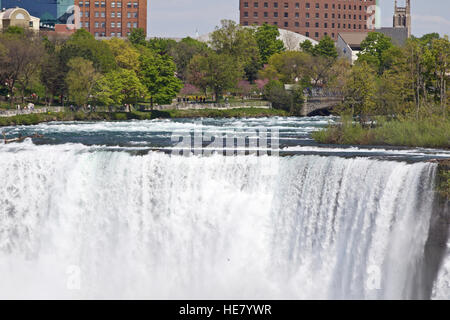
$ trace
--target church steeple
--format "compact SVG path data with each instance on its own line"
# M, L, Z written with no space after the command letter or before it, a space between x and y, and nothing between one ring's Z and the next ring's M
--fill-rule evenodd
M411 34L411 7L410 0L406 0L406 6L404 7L400 7L398 6L398 2L399 1L395 0L395 5L393 21L393 27L396 28L407 28L408 30L408 38Z

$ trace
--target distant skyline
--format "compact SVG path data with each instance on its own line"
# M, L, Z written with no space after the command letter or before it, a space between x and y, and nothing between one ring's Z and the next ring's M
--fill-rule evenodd
M229 19L239 22L239 0L149 0L148 11L148 33L150 37L176 37L195 36L197 30L200 35L213 31L216 26L220 24L220 20L225 19ZM420 36L427 33L434 32L450 35L450 0L411 0L412 12L412 34L416 36ZM394 6L394 0L379 0L381 12L381 26L386 27L392 27L392 18ZM403 5L406 0L398 0L399 5Z

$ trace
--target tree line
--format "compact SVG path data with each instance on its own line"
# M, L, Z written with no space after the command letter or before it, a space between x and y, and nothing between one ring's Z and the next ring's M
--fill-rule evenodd
M35 93L51 105L57 98L63 104L64 98L78 106L94 103L109 106L147 102L158 104L170 104L177 95L212 95L217 102L226 94L245 96L256 94L272 102L274 107L298 114L307 92L318 91L341 96L344 100L339 110L359 117L363 121L372 115L413 115L417 118L438 112L445 117L448 112L449 58L450 44L447 36L441 37L437 34L429 34L419 38L411 37L403 47L395 46L390 39L381 33L371 32L362 43L358 61L352 66L347 60L340 58L332 39L326 36L315 46L309 41L301 42L299 51L292 51L285 48L277 27L265 24L261 26L243 27L230 20L223 20L206 43L187 37L178 42L170 39L145 39L144 30L134 29L127 39L97 40L85 30L79 30L67 39L51 39L13 27L0 34L0 94L8 97L11 105Z

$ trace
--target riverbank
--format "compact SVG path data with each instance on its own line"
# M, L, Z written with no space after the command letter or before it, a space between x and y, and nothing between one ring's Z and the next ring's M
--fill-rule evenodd
M373 127L369 126L365 127L348 119L344 119L340 124L333 124L324 130L312 133L312 137L318 142L324 144L359 145L380 145L437 148L450 149L450 121L441 119L437 117L419 121L410 119L391 121L385 121L379 118L377 125Z
M160 118L199 118L203 117L226 118L241 117L239 118L260 117L285 116L289 115L286 111L274 109L254 108L237 108L235 109L203 109L181 110L170 110L158 111L158 110L142 112L137 111L129 112L93 112L89 113L79 112L53 112L37 114L27 114L8 117L0 117L0 126L29 125L35 125L41 123L55 121L115 121L138 120L148 120Z

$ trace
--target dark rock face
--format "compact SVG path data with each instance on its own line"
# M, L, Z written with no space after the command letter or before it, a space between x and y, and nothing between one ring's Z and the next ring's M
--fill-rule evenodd
M424 261L422 267L421 273L418 274L418 280L424 289L426 296L416 298L423 299L427 299L431 298L433 288L432 286L436 278L442 264L445 258L447 247L447 243L450 236L450 201L446 194L443 193L442 190L437 190L430 223L429 236L425 248ZM450 159L446 160L439 160L433 161L439 163L436 177L436 186L442 186L443 172L450 170Z

